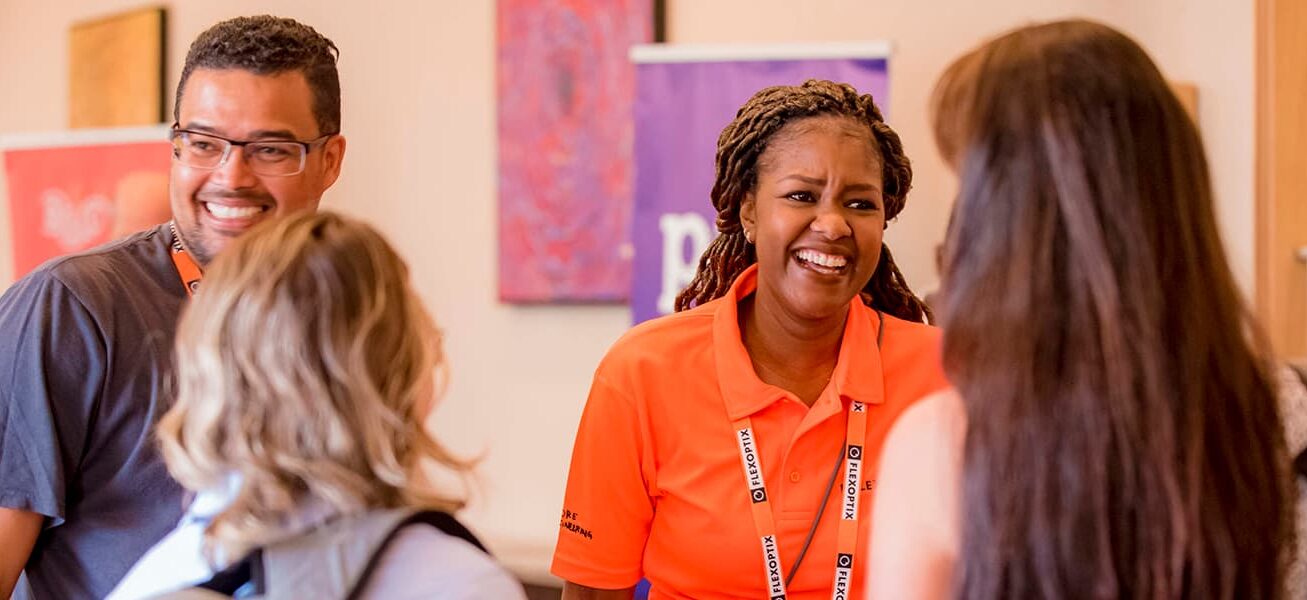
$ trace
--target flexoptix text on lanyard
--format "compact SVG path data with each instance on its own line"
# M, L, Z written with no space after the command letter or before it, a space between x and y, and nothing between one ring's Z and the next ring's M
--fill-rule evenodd
M203 276L202 270L183 246L174 223L170 223L171 241L171 257L176 268L181 281L189 297L193 297L197 292Z
M851 585L853 568L856 551L859 519L858 498L862 482L862 462L867 420L866 405L853 400L849 405L846 435L837 468L841 461L845 466L840 488L842 500L837 536L836 556L832 599L847 600ZM739 448L756 529L762 547L768 600L786 600L788 579L783 572L775 523L760 462L757 443L750 418L746 417L732 421ZM827 504L824 498L807 537L810 542ZM878 320L877 343L878 351L883 340L884 318L881 312L877 311ZM806 544L799 556L800 561L808 548ZM790 573L791 578L798 567L797 561ZM827 495L831 486L827 485Z

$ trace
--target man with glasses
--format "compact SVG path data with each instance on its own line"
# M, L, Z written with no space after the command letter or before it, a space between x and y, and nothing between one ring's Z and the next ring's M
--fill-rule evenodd
M172 402L168 383L172 342L178 316L189 294L201 292L203 266L237 236L266 219L296 211L316 209L322 194L337 180L346 145L340 132L340 94L334 43L294 20L263 16L225 20L201 34L190 47L177 88L170 187L171 222L84 253L51 261L16 283L0 299L0 598L7 598L21 570L27 575L32 598L103 598L146 550L177 524L185 507L181 488L171 480L156 450L151 426Z

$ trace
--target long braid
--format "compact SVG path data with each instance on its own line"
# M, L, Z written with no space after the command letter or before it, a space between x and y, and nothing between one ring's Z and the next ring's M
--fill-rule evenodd
M771 138L788 123L799 119L824 115L847 116L865 124L870 128L882 158L884 197L887 224L903 209L911 183L912 171L898 135L888 127L870 95L859 95L851 85L810 79L801 86L774 86L759 91L738 111L735 120L724 129L719 137L716 155L716 178L710 196L717 213L716 224L719 234L702 255L694 280L676 297L675 310L682 311L725 295L737 276L757 260L754 248L745 238L739 214L743 199L756 186L758 161ZM862 292L869 305L896 317L913 321L923 321L930 317L929 309L911 291L886 246L882 244L880 260L872 277Z
M742 230L737 224L734 231L724 232L714 239L701 257L696 276L689 286L677 296L675 306L676 311L681 311L724 295L723 289L728 289L736 276L756 261L752 246L748 243Z
M864 290L870 297L869 305L886 313L905 320L923 322L934 320L933 314L925 303L914 295L894 261L887 245L882 243L880 258L875 272Z
M868 121L883 158L883 182L886 207L886 225L903 210L912 179L911 165L903 149L901 139L886 123L869 94L858 98ZM869 305L901 319L919 322L934 321L933 315L928 306L912 292L894 260L887 244L882 243L880 257L876 270L864 290L870 297Z

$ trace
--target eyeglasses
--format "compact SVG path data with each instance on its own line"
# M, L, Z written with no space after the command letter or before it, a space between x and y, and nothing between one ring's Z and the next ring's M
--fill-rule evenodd
M174 158L186 166L201 169L216 169L225 165L235 147L243 148L242 157L248 167L256 174L268 176L291 176L301 173L304 169L307 155L313 147L322 143L336 134L330 133L309 141L289 140L245 141L233 140L211 134L182 129L174 125L169 137L172 145Z

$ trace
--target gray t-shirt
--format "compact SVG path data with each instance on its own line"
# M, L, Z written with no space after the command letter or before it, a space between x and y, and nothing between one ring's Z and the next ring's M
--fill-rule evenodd
M172 403L168 385L172 346L179 313L187 297L170 255L171 234L166 224L83 253L50 261L16 283L0 299L0 506L39 513L48 517L25 570L34 599L103 598L141 555L172 528L183 513L183 490L170 478L156 448L152 427Z

